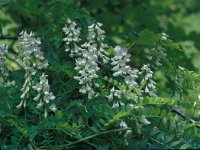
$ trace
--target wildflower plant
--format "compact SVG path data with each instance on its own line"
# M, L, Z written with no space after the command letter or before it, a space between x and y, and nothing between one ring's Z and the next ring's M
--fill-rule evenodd
M19 45L18 46L16 50L16 52L20 54L21 52L21 56L16 56L15 58L18 63L22 65L21 66L25 72L25 77L24 75L25 80L24 84L21 90L22 91L22 95L19 97L22 99L19 105L17 105L17 108L26 107L27 100L30 99L30 94L32 89L33 83L33 81L32 76L36 75L37 71L48 67L48 61L44 59L43 53L41 50L40 44L41 44L40 38L35 38L32 32L29 35L26 31L22 31L18 40Z
M138 88L139 85L138 84L136 81L136 80L138 77L138 72L140 72L136 69L132 69L128 64L130 62L131 56L128 52L128 49L120 47L121 46L116 46L114 49L114 56L115 57L111 58L112 63L110 64L114 67L112 68L113 74L113 76L116 77L121 76L124 80L124 81L128 87L131 91ZM119 99L122 95L122 94L129 98L130 94L126 93L123 92L125 91L118 92L120 91L116 91L115 90L114 87L112 89L113 92L115 91L115 94L113 95L116 95Z
M34 10L29 16L33 13L35 17L25 18L28 24L35 19L38 21L32 29L41 39L37 37L31 32L22 31L17 39L8 51L8 46L4 44L0 46L0 141L1 149L114 149L152 149L156 148L163 149L167 148L171 149L175 148L199 148L199 122L194 119L192 115L187 115L188 108L195 107L195 117L198 118L198 112L199 106L197 102L190 104L185 93L192 91L193 96L200 91L200 77L198 73L189 70L184 67L180 67L177 62L173 60L172 54L179 49L177 44L170 40L168 35L164 33L155 33L149 30L145 30L138 33L134 33L130 32L130 36L127 34L123 41L113 40L119 38L115 36L107 37L102 23L91 21L87 15L83 17L77 17L77 14L72 12L55 18L48 11L64 12L64 8L60 10L52 4L59 2L47 2L48 10L44 16L49 17L51 21L45 24L46 19L41 19ZM119 30L121 34L123 30L116 25L108 30ZM17 83L11 86L10 80L14 80ZM63 3L69 6L68 1L62 1L59 6ZM42 30L36 30L38 23ZM180 55L185 55L180 51L178 51ZM70 16L75 19L66 19ZM12 70L12 66L17 68ZM187 100L187 108L185 105Z
M54 113L57 109L55 103L51 102L55 100L55 97L53 93L49 91L51 90L50 89L47 77L49 77L43 73L40 78L40 82L38 83L34 86L33 87L34 90L37 91L38 94L37 95L33 100L37 102L37 104L36 108L40 109L44 107L44 116L47 117L48 115L48 110L54 111Z
M98 76L98 72L100 69L98 64L100 60L100 58L102 59L103 63L108 63L109 59L107 56L108 52L104 49L108 47L107 45L103 43L105 38L104 31L100 28L102 25L101 23L93 24L89 26L88 27L88 32L87 41L79 46L76 43L82 40L79 38L80 34L80 27L76 27L77 25L75 22L68 19L67 24L63 29L67 37L62 40L67 41L66 44L66 52L70 51L70 56L73 57L74 55L78 57L75 58L76 64L75 70L77 70L79 74L79 75L75 76L74 78L80 82L78 83L82 85L82 86L79 91L84 94L88 94L88 98L90 99L94 97L98 96L99 93L95 91L93 87L97 87L100 86L96 83L93 83L96 78L97 80ZM69 45L73 45L71 49Z

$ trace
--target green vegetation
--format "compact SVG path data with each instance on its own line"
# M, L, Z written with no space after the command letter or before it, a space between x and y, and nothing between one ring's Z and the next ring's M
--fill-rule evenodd
M200 143L200 65L200 19L200 6L198 0L100 0L0 0L0 146L1 150L22 149L26 150L41 149L66 149L107 150L164 149L200 149Z

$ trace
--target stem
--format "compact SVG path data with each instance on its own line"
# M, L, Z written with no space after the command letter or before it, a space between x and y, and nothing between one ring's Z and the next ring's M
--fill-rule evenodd
M12 111L10 105L7 100L8 99L5 99L7 106L8 107L10 111Z
M27 111L26 107L24 107L25 119L27 119Z
M132 42L134 43L130 43L132 44L127 48L128 50L132 48L135 44L135 42Z
M12 37L0 35L0 40L17 40L17 37Z
M41 114L39 112L39 121L41 124L42 120L41 122L42 118L41 120Z
M54 145L53 149L54 148L62 148L60 149L65 148L66 148L73 145L83 142L87 141L88 140L96 137L102 135L110 133L123 131L132 130L131 128L122 128L118 129L115 129L102 132L98 133L92 135L81 139L74 142L68 144L58 145ZM45 149L49 147L41 147Z
M131 128L124 128L122 129L115 129L111 130L98 133L92 135L81 139L79 140L66 145L66 146L70 146L76 144L90 139L101 135L110 133L122 131L131 130Z
M173 149L173 148L167 145L166 145L163 143L153 138L146 135L145 134L146 137L155 142L161 145L167 146L168 149Z
M171 111L172 113L176 113L176 114L184 119L188 120L190 123L195 123L196 121L189 117L185 114L184 113L183 111L178 108L174 107L174 109L173 107ZM195 125L196 128L200 129L200 125Z

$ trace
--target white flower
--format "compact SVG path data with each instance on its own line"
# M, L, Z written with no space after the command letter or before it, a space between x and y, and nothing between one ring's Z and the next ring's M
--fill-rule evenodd
M29 35L26 31L22 31L18 40L18 44L19 43L16 50L17 53L21 53L22 55L21 57L17 56L15 56L15 58L17 62L22 64L22 67L25 71L25 82L22 89L21 88L22 93L21 97L22 101L22 103L26 103L26 98L27 100L29 96L29 92L32 84L32 76L36 75L38 69L40 70L48 67L48 61L46 60L44 60L43 52L41 50L41 46L40 48L41 42L40 38L36 38L32 32ZM42 90L39 84L33 87L33 88L38 91ZM37 100L36 98L35 100Z
M117 102L113 103L112 109L113 108L118 108L119 107L119 103Z
M121 98L124 93L125 92L117 89L114 88L116 87L112 87L111 92L110 90L110 95L106 97L111 98L108 100L112 100L114 95L116 97L118 98Z
M128 128L127 124L123 121L120 122L120 127L124 128Z
M49 109L53 111L56 111L56 105L50 101L53 101L55 98L54 94L51 91L50 93L50 88L48 82L47 75L46 75L43 73L40 78L40 82L38 83L34 86L33 87L34 90L37 91L38 94L37 95L34 99L36 101L40 100L39 101L39 102L36 107L36 108L41 109L44 105L44 103L48 105L49 105ZM45 115L47 115L47 114L46 110L47 111L45 107Z
M17 107L18 108L22 108L18 106L22 106L22 104L25 108L26 104L26 100L27 100L29 96L29 92L31 88L32 83L32 79L31 75L28 71L26 72L25 73L25 78L24 76L25 80L25 81L21 90L22 92L21 96L19 97L22 99L20 103Z
M3 86L1 85L5 86L9 86L8 83L9 85L9 80L8 82L7 79L7 78L9 74L7 68L5 67L5 63L7 59L8 47L6 44L2 44L1 46L0 44L0 86ZM6 84L6 80L7 82Z
M49 109L53 111L54 113L57 109L55 104L51 104L49 107Z
M198 94L198 98L200 101L200 94Z
M111 58L112 63L111 61L111 65L113 65L112 71L114 71L113 76L118 76L130 74L132 71L130 66L126 64L131 61L130 60L131 55L129 54L127 49L125 48L121 48L120 46L116 46L114 49L114 56L115 57Z
M101 23L97 22L96 24L92 24L92 25L88 27L88 35L87 40L88 38L89 43L95 43L95 45L99 45L98 46L99 48L97 51L96 49L98 55L102 60L104 64L108 63L110 59L109 60L108 54L109 56L108 51L107 53L105 49L109 48L108 47L108 45L104 43L105 37L105 31L101 29L102 25ZM96 47L97 50L97 46Z
M44 58L43 53L41 50L41 46L40 48L41 42L40 38L36 38L32 32L29 35L26 31L22 31L18 40L19 44L16 51L17 53L21 51L22 53L22 58L18 57L17 58L18 62L20 59L22 63L22 66L25 70L30 71L34 70L35 72L32 73L32 75L35 75L37 69L42 69L47 67L48 66L48 62L46 59L44 62Z
M125 82L129 87L130 89L134 89L138 87L138 83L135 81L136 77L130 76L126 76L125 78Z
M19 55L22 57L16 56L15 57L16 61L21 64L22 64L22 67L25 71L25 80L22 90L21 88L22 94L20 98L22 99L21 101L24 105L25 107L26 101L29 97L29 92L31 88L31 87L35 90L39 92L41 89L42 88L41 85L37 84L37 85L32 87L32 76L36 75L38 69L40 70L48 67L48 61L44 59L43 53L40 46L41 45L41 41L40 38L36 38L32 32L29 35L26 31L22 31L20 34L20 36L18 39L18 43L19 43L16 50L17 53L21 53L23 55ZM39 101L37 100L40 98L36 97L34 99L35 101ZM39 104L38 108L40 106Z
M153 73L150 68L148 63L147 65L143 65L142 69L141 67L142 72L141 70L140 74L144 73L146 74L141 82L142 83L147 82L145 88L144 92L147 94L149 94L151 96L156 96L155 92L156 90L156 85L155 87L156 83L152 80L153 74Z
M66 51L65 49L66 52L70 51L70 57L75 57L76 65L75 70L77 70L79 74L77 76L73 77L80 82L78 83L82 85L82 86L80 90L79 90L81 93L88 94L88 98L90 99L93 97L99 95L93 89L93 87L98 87L98 84L94 83L94 79L98 78L98 72L100 69L98 65L99 59L100 59L104 62L102 63L107 63L109 60L108 54L109 53L104 50L109 47L104 42L105 37L104 33L106 32L101 29L102 24L100 23L93 24L89 26L88 27L88 34L87 39L88 41L78 46L81 40L80 37L81 30L74 21L69 20L68 18L67 23L63 29L64 32L66 36L63 40L67 43L65 45Z
M73 55L76 55L80 53L81 49L78 45L77 47L77 43L82 39L79 38L81 29L77 27L77 25L73 20L72 22L69 18L67 21L67 23L63 29L64 32L67 37L66 37L62 40L65 41L65 45L66 43L65 48L66 48L65 50L66 52L70 51L70 56L73 57L75 56Z
M87 94L89 99L100 94L94 90L100 86L96 82L95 84L95 79L99 78L98 72L100 71L99 63L103 62L104 65L110 61L109 54L106 50L108 47L108 45L104 43L105 37L105 31L101 29L102 24L98 22L88 26L88 33L87 40L84 44L80 44L80 36L81 30L74 21L68 19L66 24L63 30L67 38L62 39L66 42L66 52L70 51L70 56L75 58L75 69L79 73L74 78L80 82L78 83L82 86L79 91L84 94ZM128 49L118 46L114 47L114 56L111 60L112 69L114 77L120 77L124 79L124 89L112 88L110 93L107 97L111 102L114 96L118 98L126 97L127 99L131 99L135 100L139 98L142 98L141 94L145 92L151 96L155 95L155 83L152 79L153 72L149 69L147 65L143 65L142 72L146 72L145 78L141 82L148 81L148 83L145 88L138 92L137 88L139 88L138 77L141 73L136 69L132 69L130 65L127 64L130 62L131 55L128 53ZM127 94L126 90L130 90Z
M34 87L33 85L33 89L37 91L38 92L42 90L42 85L38 83L38 85L37 83Z
M42 108L42 107L44 103L42 101L38 103L36 107L38 109Z
M170 36L165 33L163 31L162 34L161 40L167 40L169 37Z
M124 80L124 81L128 87L132 92L139 86L136 80L138 77L139 71L137 69L133 69L127 64L128 62L129 64L131 55L129 54L127 49L125 48L119 47L121 46L116 46L114 49L114 56L115 57L111 58L111 62L112 60L111 65L113 66L112 70L113 72L113 76L115 77L120 76L125 79ZM116 90L114 94L115 97L116 95L119 99L123 95L128 99L132 98L132 95L134 95L130 93L126 93L126 91L118 90Z
M21 101L20 104L19 104L15 107L19 109L23 106L23 101Z

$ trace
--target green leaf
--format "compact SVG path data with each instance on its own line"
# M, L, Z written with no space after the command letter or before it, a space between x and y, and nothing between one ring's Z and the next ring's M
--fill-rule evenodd
M162 45L168 47L173 48L171 49L181 50L179 45L171 40L169 39L166 40L165 39Z
M181 143L182 141L183 140L180 140L176 141L170 144L170 147L174 147Z
M34 149L31 144L28 144L28 149L30 150L34 150Z
M0 0L0 5L3 4L8 4L12 2L14 0Z
M191 147L189 144L184 144L179 148L182 149L187 149Z
M1 118L6 117L17 117L14 115L4 111L0 111L0 117L3 117Z
M136 44L146 46L153 47L155 46L155 42L156 43L160 40L161 36L161 34L156 34L153 32L147 29L145 30L140 33L139 32L139 36L137 40L136 39Z

